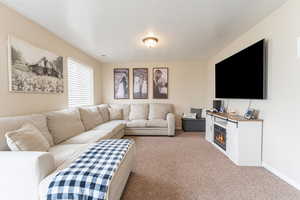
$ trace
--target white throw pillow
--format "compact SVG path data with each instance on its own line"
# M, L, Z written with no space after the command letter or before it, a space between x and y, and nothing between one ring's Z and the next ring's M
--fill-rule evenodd
M47 152L50 147L50 145L46 138L43 135L34 125L27 123L29 124L24 124L20 129L8 132L5 135L9 148L13 151L36 151Z
M101 105L100 106L99 104L98 109L102 117L104 122L110 121L109 120L109 114L108 105L104 104Z
M50 112L46 114L48 127L50 132L53 137L55 145L56 144L58 144L70 138L80 134L84 132L85 130L84 126L80 118L80 114L78 109L76 108L72 108L68 109L57 111Z
M197 113L184 113L183 118L192 119L197 119Z
M104 122L104 121L101 115L96 106L91 106L93 107L83 107L79 108L81 119L86 130L87 131L92 129Z
M172 106L171 104L157 103L151 103L149 106L149 120L159 119L166 120L167 116L168 113L172 113Z
M131 104L130 111L129 120L147 120L148 116L149 104Z
M109 108L110 118L110 120L122 120L123 118L123 110L119 108Z
M130 104L110 104L110 107L113 108L119 108L123 110L123 119L125 120L129 120L130 106Z

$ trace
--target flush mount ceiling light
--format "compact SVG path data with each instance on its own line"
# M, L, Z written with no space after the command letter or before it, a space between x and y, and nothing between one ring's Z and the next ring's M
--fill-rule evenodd
M151 36L147 36L149 37L146 37L142 40L145 46L149 48L153 48L157 45L158 41L158 38Z

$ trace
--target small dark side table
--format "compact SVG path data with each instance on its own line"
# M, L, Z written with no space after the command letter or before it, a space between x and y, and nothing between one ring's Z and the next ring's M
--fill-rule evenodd
M182 118L182 127L183 131L188 132L205 132L205 126L206 128L205 122L205 118L195 119Z

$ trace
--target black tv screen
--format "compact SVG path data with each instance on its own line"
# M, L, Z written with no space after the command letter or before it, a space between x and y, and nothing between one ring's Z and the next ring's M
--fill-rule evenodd
M216 98L239 99L266 99L266 61L265 40L261 40L253 45L226 59L216 64L215 69L215 94Z

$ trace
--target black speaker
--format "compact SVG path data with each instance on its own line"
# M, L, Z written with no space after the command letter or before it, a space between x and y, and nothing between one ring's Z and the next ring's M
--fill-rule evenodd
M222 101L220 100L213 100L213 106L214 110L217 110L215 111L220 112L222 104Z

